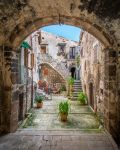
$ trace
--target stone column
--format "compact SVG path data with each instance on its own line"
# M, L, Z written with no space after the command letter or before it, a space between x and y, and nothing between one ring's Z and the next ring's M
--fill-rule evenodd
M2 119L2 127L1 131L4 132L13 132L17 129L18 121L18 94L16 85L18 80L18 60L17 53L9 46L4 46L4 45L0 47L0 50L2 62L0 68L0 77L1 75L0 82L1 83L0 85L2 90L1 92L2 94L1 99L1 107L2 117L0 119Z
M117 141L120 142L120 49L119 47L118 54L118 58L117 71L118 84L117 95L118 93L117 98L118 102L117 109L118 123L118 137Z
M114 136L112 137L116 137L117 133L118 125L117 127L118 123L117 116L117 112L118 98L117 100L118 95L117 90L118 86L117 79L117 51L107 48L109 49L105 49L104 62L104 118L105 128Z

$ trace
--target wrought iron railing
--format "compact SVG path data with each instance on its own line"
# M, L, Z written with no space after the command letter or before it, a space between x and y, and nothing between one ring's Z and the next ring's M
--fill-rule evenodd
M68 79L67 78L69 75L69 71L65 64L62 62L57 62L59 61L53 58L53 57L48 54L40 54L38 58L38 60L39 64L46 63L50 64L60 75L61 73L61 75L64 79Z

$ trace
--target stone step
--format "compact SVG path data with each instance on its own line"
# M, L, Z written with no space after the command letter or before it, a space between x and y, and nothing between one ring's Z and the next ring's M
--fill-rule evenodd
M77 82L77 83L74 82L75 85L79 84L83 84L81 82Z
M81 88L74 88L73 91L81 91L83 89Z
M77 93L73 93L74 96L75 94L75 96L79 94L79 92Z
M75 89L83 88L80 86L78 87L72 87Z
M73 98L78 98L78 96L77 95L73 95Z
M77 85L74 84L73 86L83 86L80 84L75 84Z
M73 91L73 93L79 93L81 91Z
M81 82L81 80L74 80L74 82Z
M83 85L78 84L80 85L75 85L74 83L73 87L81 86Z
M75 84L74 82L74 85L83 85L81 83L77 84L79 83Z

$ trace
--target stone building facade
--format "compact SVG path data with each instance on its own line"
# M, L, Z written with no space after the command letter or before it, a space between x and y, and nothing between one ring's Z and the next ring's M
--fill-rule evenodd
M89 105L97 112L104 112L103 97L104 86L103 81L104 83L104 76L103 72L104 70L104 63L103 59L104 53L104 46L94 37L90 34L88 32L82 31L81 34L80 44L81 48L80 52L81 56L80 58L81 66L81 79L82 83L83 91L87 94L88 100Z
M68 40L62 37L58 37L49 33L43 31L37 30L38 31L34 32L23 41L29 45L28 49L21 45L18 47L17 51L11 52L10 52L8 48L5 53L1 53L1 58L4 56L9 65L12 58L12 62L13 64L12 68L11 81L8 77L4 76L4 80L2 74L0 76L2 80L9 82L9 87L5 86L6 89L12 88L13 89L13 94L9 93L9 89L5 95L7 96L11 96L12 99L15 99L15 102L13 106L13 111L16 115L12 117L11 122L15 122L12 126L13 130L17 129L19 123L24 120L26 114L33 105L34 101L35 93L35 88L37 85L39 80L45 80L51 84L56 84L60 88L61 85L66 85L66 81L65 81L69 74L69 70L67 66L67 61L68 59L64 57L68 53L71 46L77 47L78 43L73 41ZM6 128L4 125L6 122L5 118L3 118L2 110L0 110L1 115L0 120L0 130L1 132L6 130ZM59 43L64 43L65 45L63 52L65 54L57 56L60 49L60 47ZM1 101L4 94L2 86L3 86L2 82L1 81L0 95ZM3 67L4 63L2 58L0 62L3 69L3 71L7 67ZM47 77L44 73L45 69L49 70L48 71ZM16 85L12 87L12 83ZM4 102L0 101L1 105Z
M63 74L64 72L63 76L66 76L66 73L68 77L68 73L65 71L68 70L69 74L70 75L71 75L75 78L80 78L78 73L79 71L79 67L76 63L76 60L79 55L80 50L79 43L74 41L69 40L63 37L60 37L44 31L42 30L40 31L41 37L41 42L40 47L41 45L41 50L40 54L42 55L46 54L50 56L55 60L58 60L56 61L62 65L60 66L66 66L64 69L63 67ZM62 68L60 69L58 70L61 70Z
M119 131L119 126L117 126L117 119L116 121L112 121L114 120L118 117L117 112L119 106L115 105L114 105L115 99L114 95L113 97L113 91L114 93L117 86L114 83L115 78L113 77L116 69L116 67L114 64L116 61L114 57L116 56L116 53L114 52L110 52L108 53L102 44L93 36L87 32L86 31L82 31L81 33L80 44L81 49L80 50L81 73L81 78L83 89L83 90L87 95L88 99L88 103L99 116L102 117L103 121L102 122L105 127L107 126L108 127L112 122L111 128L111 132L114 132L114 134L117 134L117 131ZM114 130L115 125L117 129L116 133L113 131ZM107 97L109 97L109 99L111 102L111 103L107 101ZM106 80L110 80L113 82L108 82L107 84ZM107 119L109 115L110 120L107 120ZM113 65L109 66L107 66L111 64ZM106 90L109 88L110 88L108 91ZM112 92L110 89L112 89L113 88ZM117 115L113 115L114 114L115 114Z

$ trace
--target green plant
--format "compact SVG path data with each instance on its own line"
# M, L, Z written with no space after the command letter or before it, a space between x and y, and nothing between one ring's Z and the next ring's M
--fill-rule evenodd
M37 103L41 103L43 101L44 97L42 96L37 96L36 95L35 100Z
M61 85L60 90L61 91L66 91L66 86L65 85Z
M59 104L59 113L64 113L68 114L70 107L70 105L68 101L61 101Z
M80 62L80 55L77 55L76 59L76 63L79 68Z
M68 79L68 83L69 85L73 85L74 83L74 78L70 77Z
M78 94L78 96L77 100L81 103L79 104L86 104L87 100L87 97L85 93L81 92Z

